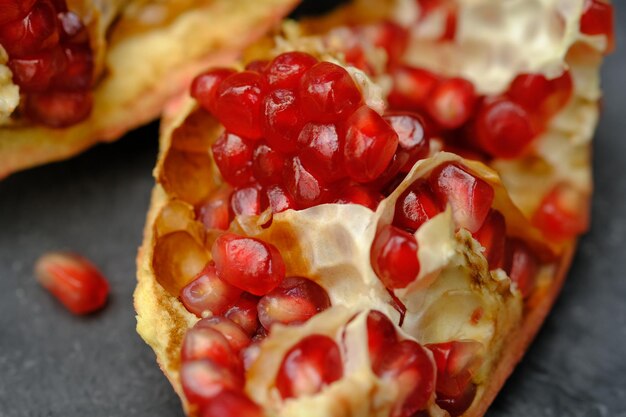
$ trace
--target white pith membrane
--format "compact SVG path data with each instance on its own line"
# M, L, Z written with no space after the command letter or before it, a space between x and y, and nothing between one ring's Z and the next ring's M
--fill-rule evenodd
M19 87L12 82L12 74L7 65L8 57L4 49L0 44L0 126L1 126L9 121L11 115L19 103Z
M408 309L402 327L403 336L423 344L470 339L483 344L483 363L471 381L479 386L473 403L463 416L481 416L497 389L512 367L493 375L504 360L517 361L520 355L506 351L510 342L532 337L558 289L575 241L557 245L543 242L541 234L527 221L550 186L564 180L590 196L589 144L597 121L599 90L598 69L604 40L580 35L577 28L583 0L559 1L546 0L501 2L482 0L459 0L459 42L444 47L430 39L429 30L415 31L407 60L452 76L464 76L476 84L479 93L501 93L518 73L539 72L554 78L567 66L575 80L572 100L552 121L527 156L511 161L493 160L490 167L447 153L437 153L435 143L432 157L418 162L397 189L379 205L376 213L362 206L327 204L300 211L290 210L273 215L270 227L264 227L272 213L266 212L257 217L237 217L230 226L233 232L254 236L277 246L285 261L288 275L305 276L319 283L329 294L333 307L299 326L276 326L259 347L256 359L246 376L246 393L264 409L268 417L387 417L396 395L393 385L382 383L372 371L369 361L364 320L369 309L382 311L397 324L399 317L390 297L370 265L370 247L378 228L392 222L396 198L414 181L427 177L431 170L445 162L454 161L489 183L495 190L494 207L506 217L507 235L521 238L539 253L555 255L540 268L535 291L525 306L520 294L502 270L489 271L479 243L465 230L456 232L450 209L436 216L416 230L421 271L414 283L394 293ZM189 411L178 377L180 343L186 330L199 320L165 289L172 280L190 281L210 258L209 247L216 236L194 220L193 207L222 182L208 150L223 128L191 102L186 102L163 129L159 162L156 169L157 182L147 223L145 241L138 258L139 280L136 295L139 334L154 348L160 365ZM341 346L345 376L314 395L283 401L273 383L285 351L310 334L328 334ZM278 39L272 54L297 49L337 63L342 58L327 46L336 40L341 50L341 28L332 31L331 42L315 37L301 37L299 26L289 23L285 29L287 39ZM373 89L360 72L350 71L363 90L368 104L379 103L377 87L386 92L385 76L377 78ZM372 19L418 14L407 1L387 2L394 5ZM533 23L544 49L538 54L536 42L525 42L512 30ZM487 5L507 23L488 30L480 12ZM566 23L560 37L553 35L550 13L558 9ZM173 256L173 246L187 247L184 261ZM431 400L429 412L432 416L448 415ZM365 10L370 1L363 0L350 7ZM469 320L476 311L482 312L477 320ZM487 63L500 63L491 72ZM472 26L482 25L473 35ZM516 348L523 350L529 339ZM522 328L530 334L518 336ZM547 304L541 301L551 293Z

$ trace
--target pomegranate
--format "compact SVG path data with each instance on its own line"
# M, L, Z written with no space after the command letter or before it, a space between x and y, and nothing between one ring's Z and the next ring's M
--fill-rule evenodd
M243 72L231 74L220 83L216 92L215 112L220 121L228 131L251 140L262 138L262 101L266 88L265 81L260 74L250 71Z
M507 241L504 269L510 277L511 281L515 283L520 291L523 297L528 297L534 288L535 280L538 270L539 262L526 243L519 239L511 239Z
M606 53L613 51L615 42L614 37L614 14L612 5L605 0L585 0L583 14L580 21L580 28L581 32L590 35L604 35L607 39Z
M180 296L181 301L189 311L200 317L205 313L221 314L234 304L242 292L239 288L233 286L222 280L218 277L213 263L209 263L193 280L182 289Z
M203 319L197 322L194 328L198 329L201 328L205 328L214 330L220 333L227 341L235 353L238 353L250 344L250 338L238 324L227 318L219 316L211 316Z
M491 210L482 227L474 234L474 238L485 248L484 255L491 269L499 268L503 260L506 240L506 225L504 217L501 213L496 210Z
M388 348L397 343L397 339L398 339L395 327L388 317L379 311L373 310L368 314L367 319L368 348L371 361L373 367L378 367L378 362L385 353L384 353Z
M432 96L428 98L427 110L432 119L442 127L446 129L454 129L460 127L466 123L472 115L477 98L475 92L473 85L468 81L461 78L450 78L439 83L432 92Z
M418 247L414 236L391 225L387 225L378 232L371 248L371 259L372 265L376 273L386 287L391 289L400 288L404 288L416 279L419 273L420 267L417 252Z
M430 187L427 182L418 182L409 187L399 198L396 203L394 219L393 224L406 230L413 233L425 222L436 215L441 212L441 208Z
M210 359L202 359L183 362L180 371L180 377L182 386L186 397L189 402L201 406L208 403L225 391L238 390L242 388L242 382L241 377L235 375L231 369L218 364Z
M225 314L225 317L229 319L240 326L249 336L253 336L259 326L258 315L257 310L258 298L248 293L243 293L241 297L237 301Z
M555 186L543 199L533 216L533 224L539 228L544 234L548 238L554 241L564 241L569 240L586 231L589 226L589 210L586 196L567 183L560 183Z
M224 230L228 229L231 219L231 209L229 205L229 201L231 197L232 191L229 187L222 187L211 194L206 200L196 207L196 218L204 225L205 229L210 230L215 229L220 230Z
M210 328L196 327L187 331L182 345L181 358L183 362L204 359L209 359L219 365L236 370L239 365L238 358L226 339L219 331Z

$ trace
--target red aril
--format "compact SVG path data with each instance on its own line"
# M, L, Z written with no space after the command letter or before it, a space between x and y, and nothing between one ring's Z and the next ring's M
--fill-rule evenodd
M22 57L39 52L56 45L59 40L59 30L57 22L56 13L53 6L49 1L43 0L36 3L25 17L19 20L15 20L7 23L0 26L0 44L2 44L8 54L11 58Z
M270 185L282 182L283 174L285 163L285 157L262 141L255 148L253 154L252 169L256 180L263 185Z
M227 318L219 316L210 316L202 319L195 324L194 329L211 329L220 333L227 341L229 345L235 353L239 353L243 349L250 345L251 341L250 337L246 333L238 324Z
M368 43L380 48L384 49L387 54L387 67L391 67L399 62L406 49L409 39L409 34L407 30L397 24L390 21L384 21L379 23L365 26L361 28L359 35Z
M197 100L201 107L214 114L218 88L221 82L231 75L235 73L235 70L227 68L214 68L195 77L191 85L190 90L191 96Z
M230 200L232 194L232 190L229 186L224 186L211 193L206 200L196 207L195 211L197 220L203 224L206 230L227 230L230 224L231 219Z
M42 123L50 127L57 128L67 127L78 123L89 117L93 104L93 99L91 93L87 92L71 92L55 91L51 92L32 94L28 95L26 101L26 113L29 118Z
M241 377L233 373L231 369L218 364L208 359L201 359L182 363L180 371L180 377L183 390L188 401L193 404L200 406L207 404L213 399L225 391L234 390L240 390L243 386L243 381Z
M305 168L318 177L327 182L333 182L346 176L342 164L343 144L337 132L335 125L329 124L308 123L304 126L299 135L298 140L298 144L300 148L299 155L301 162Z
M397 401L389 417L411 417L417 412L425 409L435 390L435 366L425 348L412 340L405 340L395 344L384 350L380 359L373 368L374 372L382 379L395 384L398 391Z
M525 298L529 296L534 288L536 276L539 269L539 263L536 257L526 243L519 239L510 239L507 243L504 266L504 270L506 271L512 282L516 284L522 295Z
M85 314L93 312L103 307L107 300L109 289L109 284L97 268L86 259L78 255L69 253L53 252L41 256L35 266L35 272L38 282L49 291L69 310L75 314Z
M306 53L295 51L281 54L274 58L265 70L265 74L268 82L271 88L285 88L293 90L297 89L301 78L307 70L317 63L317 59Z
M12 21L18 21L23 19L30 11L36 2L38 0L0 0L0 25L4 25Z
M200 417L263 417L264 414L260 407L242 393L235 391L224 391L218 396L207 402L202 408L200 415Z
M406 287L417 278L420 268L417 252L418 246L414 236L400 229L391 225L387 225L379 230L372 244L371 251L371 263L374 270L379 278L387 288L393 289Z
M273 213L279 213L289 209L296 209L296 204L294 198L289 194L285 188L279 185L272 185L267 188L266 192L269 206L270 206Z
M93 58L90 50L87 45L70 45L63 48L67 64L64 71L58 74L54 80L55 88L67 90L85 90L90 88L92 84L93 72Z
M612 52L615 44L613 6L605 0L585 0L583 12L580 22L580 29L582 33L589 35L603 35L607 37L607 48L605 52L608 53Z
M181 361L186 362L204 359L209 359L216 364L227 368L237 372L241 364L238 357L224 336L219 331L209 328L194 327L187 331L183 340L181 351Z
M339 348L332 338L322 335L311 335L301 340L290 349L285 355L276 376L276 386L283 399L313 395L321 391L323 387L340 379L343 375L343 365Z
M535 115L539 118L538 122L543 124L556 113L565 106L572 96L573 88L573 83L571 75L569 71L565 71L562 75L554 79L547 79L543 74L522 74L516 77L509 88L507 95L515 102L523 107L530 113Z
M386 350L398 342L396 329L394 325L388 317L379 311L373 310L368 314L366 323L368 335L368 347L371 363L373 368L378 367L378 362Z
M297 148L297 138L303 123L299 101L294 92L290 90L282 89L278 89L270 92L264 99L262 104L263 118L263 133L270 146L276 150L285 153L293 153Z
M228 132L224 132L216 141L212 146L213 156L217 166L224 179L229 183L235 186L244 186L253 182L252 165L252 147L238 135Z
M349 177L356 181L364 183L374 181L383 173L391 161L398 146L398 136L391 126L377 113L367 106L362 106L347 119L344 127L346 131L344 153L344 165Z
M469 120L473 113L477 98L473 84L465 79L459 78L452 78L440 82L432 91L427 103L427 109L430 116L439 126L447 130L455 129L462 126Z
M437 85L439 81L438 77L434 74L424 69L401 66L392 73L393 87L389 95L388 100L391 108L394 109L414 111L424 109L430 98L433 90Z
M363 185L346 183L334 191L335 198L334 203L343 204L358 204L369 208L374 212L377 208L379 203L382 201L384 197L376 188Z
M441 207L434 195L427 182L417 182L413 184L402 193L396 202L393 221L393 225L404 229L413 233L424 223L428 220L441 212Z
M241 294L241 290L221 280L216 273L214 263L209 263L194 279L181 290L180 299L187 310L199 317L207 313L218 314L222 314L235 303Z
M460 166L453 163L445 163L436 168L430 175L430 184L434 194L440 205L444 208L448 203L451 207L454 219L458 228L464 228L473 233L479 230L490 211L494 198L494 190L488 183L470 173Z
M393 113L384 116L384 118L391 126L398 135L398 153L406 154L406 160L401 169L402 172L409 172L418 160L428 157L430 149L430 141L425 131L425 124L417 114L405 113Z
M272 324L276 323L289 324L297 324L302 323L318 313L325 310L331 306L331 303L327 293L320 285L306 278L300 277L288 277L275 289L261 298L258 304L258 316L263 327L269 330Z
M259 326L258 315L257 310L258 298L248 293L243 293L241 297L237 301L225 314L225 317L229 319L240 326L249 336L253 336Z
M266 196L262 189L257 185L253 185L251 186L237 189L231 196L231 207L235 215L251 216L258 215L264 211L268 206L268 204Z
M501 266L503 260L506 243L506 225L504 217L498 210L491 210L483 225L473 236L485 249L483 253L488 262L490 269L495 269Z
M66 70L67 66L67 60L61 48L55 48L20 58L14 58L9 61L8 65L13 74L13 82L20 86L20 91L27 93L44 91L49 88L51 82L57 75Z
M57 17L61 30L61 43L65 44L72 43L76 44L89 42L88 33L86 28L80 18L76 13L68 11L58 12Z
M287 164L285 172L285 182L286 188L289 193L294 199L296 204L300 207L305 208L321 204L325 200L327 192L326 185L317 177L303 166L299 157L293 157Z
M589 204L585 195L567 183L562 183L555 186L543 199L532 218L533 225L540 229L547 238L554 241L565 241L574 238L588 229L589 225Z
M300 81L299 90L302 110L307 120L323 123L332 123L343 119L349 115L361 105L362 101L361 93L352 78L344 68L329 62L319 62L306 71Z
M251 71L256 72L262 74L264 74L269 64L268 60L257 59L259 60L254 60L250 62L245 66L245 70L247 71Z
M216 103L214 109L215 115L228 131L251 140L259 139L263 136L262 125L263 118L262 111L262 103L265 93L266 87L264 78L256 72L246 71L230 75L219 84L216 95Z
M444 394L437 393L436 404L441 408L449 413L450 417L454 417L461 416L464 412L470 408L476 396L477 388L476 384L468 384L465 390L457 396L452 397Z
M274 246L257 239L236 235L232 233L226 233L217 238L212 247L212 254L218 276L230 284L250 293L261 296L268 293L278 286L285 276L285 266L281 255Z

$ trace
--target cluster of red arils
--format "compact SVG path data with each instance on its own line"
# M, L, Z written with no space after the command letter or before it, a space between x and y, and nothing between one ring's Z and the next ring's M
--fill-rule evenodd
M0 43L9 55L8 65L13 74L13 80L19 87L25 102L23 110L32 121L53 127L65 127L82 121L90 114L92 106L93 58L87 30L77 15L68 10L64 0L0 0Z

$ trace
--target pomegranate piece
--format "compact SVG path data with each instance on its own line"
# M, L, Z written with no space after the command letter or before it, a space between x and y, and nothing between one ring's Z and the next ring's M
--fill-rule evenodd
M344 68L329 62L319 62L306 71L300 81L299 92L301 99L301 106L306 120L324 123L331 123L344 119L360 106L362 102L361 92L349 74Z
M9 61L8 65L13 74L13 82L20 86L20 90L25 93L38 92L42 92L48 89L54 77L66 70L67 62L64 52L61 48L56 48L41 52L21 58L14 58Z
M395 344L384 350L380 359L373 368L374 372L382 379L396 384L398 389L398 400L389 417L411 417L417 412L425 409L435 390L435 366L425 348L412 340L405 340Z
M406 159L401 169L402 172L409 172L418 160L428 157L430 146L430 141L425 131L425 124L418 115L409 113L386 114L384 118L391 126L398 135L398 148L397 153L407 155L402 157Z
M391 289L404 288L416 279L419 273L420 267L419 261L417 255L418 246L414 236L400 229L391 225L385 225L377 234L372 244L371 251L371 260L372 266L377 275L386 287Z
M20 20L14 20L0 26L0 44L2 44L8 54L11 58L22 57L53 47L59 42L59 30L56 16L56 12L52 4L48 1L38 1L24 18Z
M373 367L378 366L378 362L386 350L397 343L398 339L394 324L390 320L387 316L380 312L375 310L372 310L367 317L368 346L370 358Z
M526 243L519 239L510 239L507 243L505 258L504 269L510 278L517 286L524 298L528 297L534 288L535 283L535 279L539 269L539 264L538 260Z
M349 183L340 187L334 192L336 197L335 198L334 203L343 204L358 204L369 208L373 211L377 210L378 205L385 197L378 191L375 188L357 184L349 184Z
M202 319L195 324L194 329L211 329L220 333L227 341L229 345L235 353L239 353L243 349L250 345L251 341L250 337L246 333L237 323L227 318L219 316L213 316Z
M260 407L243 394L235 391L224 391L218 396L212 399L204 405L200 414L200 417L263 417L264 415Z
M216 109L217 92L221 82L237 71L227 68L214 68L195 77L190 88L190 95L197 100L201 107L210 112L214 113Z
M56 91L49 93L32 94L27 97L26 104L26 114L32 119L54 128L64 128L78 123L88 118L91 112L93 104L93 98L90 92L72 92Z
M484 255L488 262L490 269L496 269L501 266L503 260L506 243L506 225L504 217L498 210L491 210L482 227L472 236L485 248Z
M230 224L231 218L231 211L229 205L232 193L231 187L222 187L215 191L203 202L195 209L196 217L204 226L208 230L227 230Z
M267 188L266 192L269 206L270 206L273 213L279 213L289 209L296 209L296 204L294 199L285 189L285 188L279 185L274 185Z
M301 78L306 71L318 62L316 58L306 53L295 51L281 54L272 60L266 68L265 73L267 80L271 88L285 88L293 90L297 89Z
M545 196L540 205L535 212L532 219L533 224L542 231L544 235L551 240L560 242L572 239L589 229L589 204L585 196L570 185L563 183L557 185Z
M299 157L304 167L316 176L324 181L329 182L336 181L346 176L342 163L343 145L336 128L334 124L327 124L309 123L304 126L299 135L298 140L298 144L300 147Z
M18 21L24 18L30 11L34 5L37 0L0 0L0 25L4 25L12 21Z
M237 302L226 312L225 317L229 319L240 326L249 336L253 336L259 326L258 315L257 310L258 298L248 293L243 293Z
M210 262L194 279L181 290L180 299L187 310L199 317L206 313L219 314L223 313L234 304L241 294L241 290L223 281L217 276L214 264Z
M230 368L222 366L209 359L201 359L182 363L180 371L180 378L184 393L188 401L193 404L201 406L207 404L225 391L235 391L243 389L243 379L234 373Z
M38 282L49 291L71 312L79 315L93 312L103 307L106 303L109 291L109 284L100 272L91 262L76 254L57 252L52 252L41 256L36 263L35 272Z
M286 354L281 364L276 377L276 385L283 399L312 395L321 391L323 387L340 379L343 375L343 365L338 345L330 337L322 335L311 335L297 342Z
M225 233L216 240L212 248L212 254L218 276L232 285L253 294L261 296L270 292L282 282L285 276L285 266L281 255L274 246L257 239L241 236L231 233Z
M521 156L536 136L529 113L520 105L508 99L502 98L483 103L478 111L474 127L477 143L483 150L493 157L510 159Z
M479 230L490 211L494 198L494 190L488 183L476 177L461 167L453 163L446 163L441 165L432 172L430 178L430 186L441 206L450 205L452 209L454 219L458 228L464 228L473 233Z
M393 86L388 99L391 108L412 111L425 109L433 91L439 82L439 78L434 74L424 69L401 66L396 69L392 74Z
M440 82L432 91L427 104L427 110L432 119L441 127L447 130L455 129L465 124L473 114L477 99L476 93L472 83L462 78L452 78Z
M296 204L301 207L305 208L321 204L325 200L327 192L326 186L323 182L304 167L299 157L294 157L287 163L285 174L285 182L286 188L289 193L294 199Z
M66 90L86 90L91 87L94 67L93 66L93 58L91 52L87 46L75 45L71 45L64 48L64 52L67 64L64 71L57 76L54 81L55 87Z
M253 154L252 169L256 180L263 185L270 185L280 183L282 179L285 162L284 156L263 142L260 142L256 147Z
M583 12L580 22L580 29L582 33L589 35L603 35L607 37L607 53L613 51L615 44L613 6L605 0L585 0Z
M327 293L320 285L306 278L300 277L288 277L275 289L260 299L257 307L259 320L265 329L270 330L271 325L275 323L290 324L298 324L306 321L313 316L330 307L331 303Z
M263 136L262 127L262 104L266 88L265 79L259 74L250 70L230 75L220 83L217 90L214 114L228 131L251 140L259 139Z
M253 216L261 214L268 206L268 204L265 193L263 191L259 186L255 185L238 189L231 195L231 207L235 215Z
M238 135L228 132L224 132L216 141L212 146L214 159L222 175L227 182L235 186L244 186L249 184L253 181L252 166L252 147Z
M181 350L181 359L183 363L196 360L207 359L220 366L223 366L236 372L241 366L239 359L224 336L219 331L209 328L194 327L187 331L184 338Z
M256 72L260 74L264 74L269 64L269 60L264 60L258 59L260 60L254 60L250 62L245 66L245 70L247 71L251 71Z
M299 103L295 93L293 91L284 89L279 89L273 91L266 96L262 103L263 115L263 133L271 147L283 153L293 153L297 148L297 138L303 124Z
M391 126L377 113L367 106L362 106L347 119L345 126L346 132L344 152L344 162L345 168L350 178L358 182L370 182L378 178L385 170L391 161L398 146L398 136Z
M426 182L416 182L403 192L396 202L393 225L404 229L413 233L424 223L431 218L440 213L442 209L435 197L428 183Z
M565 71L561 76L554 79L548 80L543 74L522 74L516 77L509 88L507 94L512 100L526 109L529 113L538 115L542 124L564 107L571 98L573 90L573 81L569 71Z

